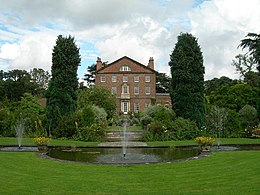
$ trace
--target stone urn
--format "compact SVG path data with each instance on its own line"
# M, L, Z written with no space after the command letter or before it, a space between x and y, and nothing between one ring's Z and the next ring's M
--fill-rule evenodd
M46 153L48 151L48 147L47 144L45 145L37 145L38 149L39 152L42 153Z

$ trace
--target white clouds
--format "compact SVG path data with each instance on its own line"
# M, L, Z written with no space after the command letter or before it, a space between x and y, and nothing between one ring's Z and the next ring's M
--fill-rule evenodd
M260 2L256 0L247 1L225 0L214 0L205 2L189 14L191 20L192 28L191 32L198 38L204 55L204 63L206 67L206 78L210 79L214 77L219 77L224 75L233 78L238 77L234 75L235 69L231 66L231 62L238 53L241 53L241 49L236 49L240 42L248 32L254 32L259 33L260 27L258 24L260 20L260 12L258 10L260 6Z
M259 33L260 12L258 10L260 6L259 0L242 1L230 0L217 0L205 1L193 9L194 3L202 2L191 0L176 1L162 0L158 1L150 0L133 0L129 1L115 0L73 0L44 0L14 0L8 1L0 0L0 66L9 69L17 68L22 69L29 69L35 67L39 67L49 70L51 66L51 55L57 34L71 35L75 37L80 47L83 60L93 61L97 54L105 61L111 62L125 55L146 64L150 56L154 56L157 70L169 73L169 56L173 49L178 35L182 32L191 32L198 40L203 52L206 71L205 79L209 79L225 75L234 78L235 69L231 65L232 60L240 51L237 47L241 39L249 32Z
M26 34L22 38L18 43L6 43L1 46L0 53L0 59L7 61L9 66L8 69L22 69L29 70L34 67L37 68L42 68L46 70L50 70L52 49L55 43L56 35L51 32L34 32Z
M8 44L4 44L0 49L1 49L0 52L0 58L2 59L9 60L13 60L17 58L20 54L20 50L19 45L15 43L13 44L12 44L6 43Z

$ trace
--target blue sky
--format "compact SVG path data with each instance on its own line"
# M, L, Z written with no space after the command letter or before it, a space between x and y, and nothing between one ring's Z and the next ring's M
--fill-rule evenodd
M44 0L0 0L0 68L6 71L14 69L22 69L29 70L36 67L51 70L51 53L58 34L74 36L82 57L81 65L78 70L79 79L82 79L87 67L95 62L98 56L104 61L112 62L125 55L146 65L150 57L155 58L155 70L169 74L168 58L177 40L177 36L182 32L188 32L197 37L203 53L205 70L205 79L211 79L215 77L226 76L233 78L238 77L233 66L231 66L232 59L242 51L237 48L241 39L249 32L260 33L260 14L259 10L260 6L259 0L238 1L234 0L131 0L89 0L85 1L79 0Z

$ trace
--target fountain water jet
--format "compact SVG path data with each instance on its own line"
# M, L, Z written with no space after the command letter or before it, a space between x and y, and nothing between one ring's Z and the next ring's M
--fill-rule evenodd
M123 157L126 158L126 154L127 144L127 122L124 122L123 133L122 143Z
M15 125L14 127L16 132L17 142L18 140L18 148L21 149L22 139L22 137L24 130L25 127L24 120L18 120Z

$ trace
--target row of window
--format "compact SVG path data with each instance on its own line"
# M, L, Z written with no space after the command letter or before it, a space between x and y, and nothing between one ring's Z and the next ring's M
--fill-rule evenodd
M129 94L129 86L127 85L123 85L122 88L122 94ZM145 93L146 95L150 95L151 92L150 87L145 87ZM112 87L111 90L112 94L117 94L117 87ZM134 94L137 95L139 94L139 87L134 87Z
M134 102L134 112L139 112L140 111L140 107L138 102ZM148 103L145 103L145 108L146 108L150 105L152 104Z
M112 75L114 76L111 77L111 81L113 82L117 82L117 76ZM150 82L151 78L150 79L150 75L146 75L148 76L145 76L145 82ZM106 77L105 76L101 76L100 79L101 82L106 82ZM123 76L123 82L128 82L128 76ZM139 76L134 76L134 82L139 82Z

